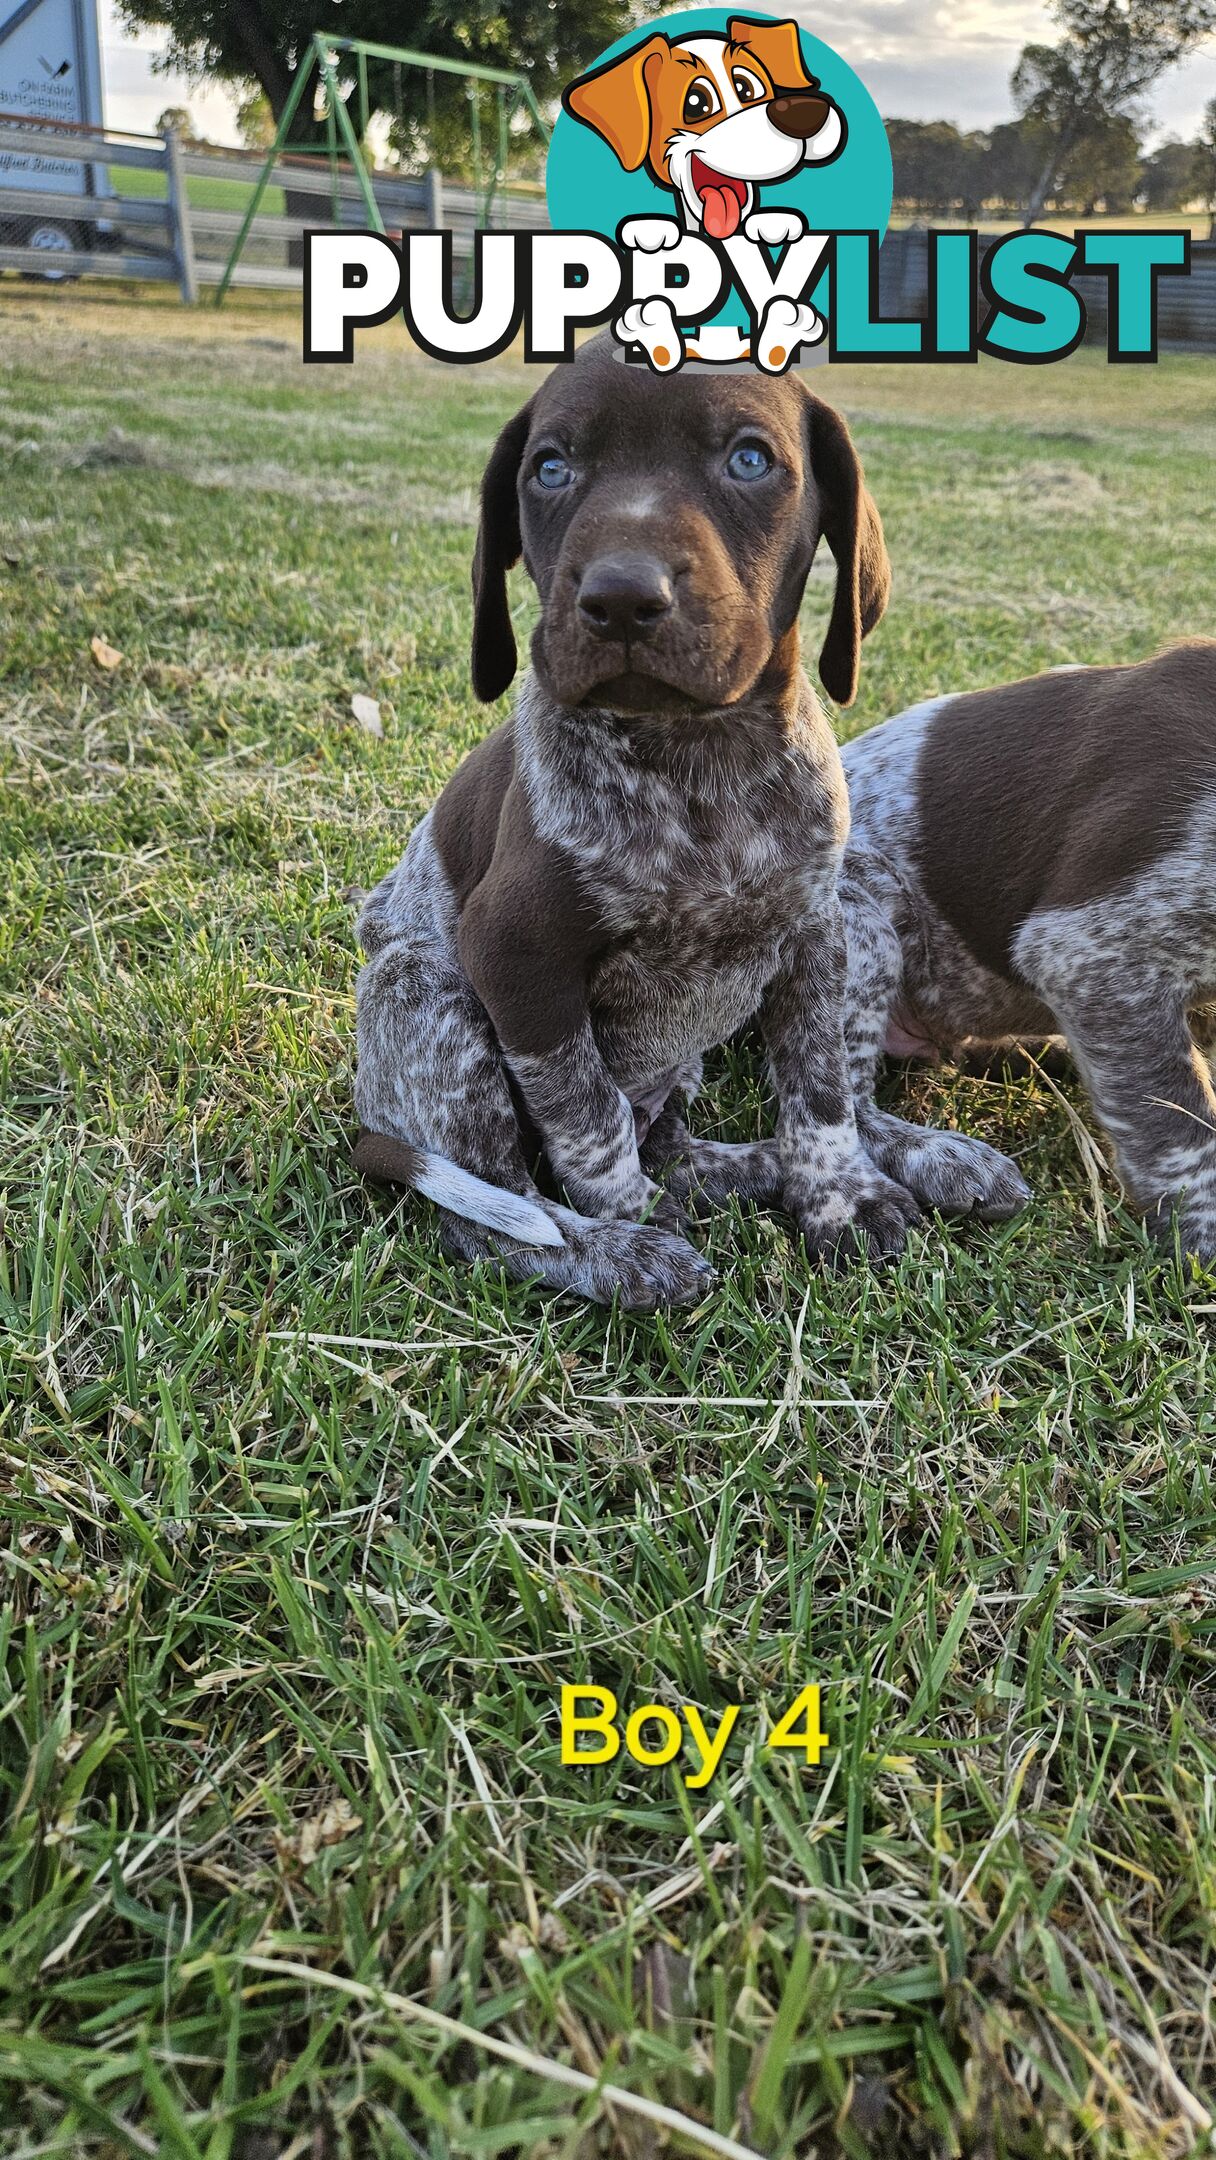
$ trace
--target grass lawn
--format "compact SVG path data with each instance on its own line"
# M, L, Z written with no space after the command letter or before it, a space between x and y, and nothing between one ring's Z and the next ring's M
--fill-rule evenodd
M256 169L251 182L217 175L186 175L186 190L191 206L197 210L229 211L241 214L246 210L257 174ZM167 196L167 182L163 173L151 169L114 166L111 170L111 178L115 191L121 196L162 199ZM273 185L265 192L260 209L261 216L282 215L285 207L284 191Z
M707 1232L722 1287L691 1315L622 1318L446 1265L425 1203L387 1204L350 1173L354 885L371 885L488 717L467 686L468 576L480 465L528 380L514 360L449 372L415 358L392 325L347 369L300 368L295 312L276 303L198 312L91 290L0 293L0 706L4 898L0 918L0 1471L8 1529L0 1713L0 2150L27 2155L165 2154L175 2160L695 2153L1173 2155L1206 2148L1216 2072L1214 1273L1154 1256L1088 1144L1082 1095L1045 1079L890 1072L889 1098L977 1131L1020 1159L1038 1198L1000 1230L927 1228L889 1271L808 1272L778 1221L725 1210ZM837 369L826 386L853 420L890 536L897 583L848 730L918 697L1064 662L1130 659L1216 625L1216 362L1115 369L1086 352L1049 369ZM713 1782L690 1790L676 1769L561 1764L559 1686L591 1679L636 1705L745 1706ZM764 1115L758 1063L734 1049L713 1065L701 1129L748 1135ZM830 1746L817 1766L762 1740L805 1683L819 1683ZM354 691L382 701L382 742L351 721ZM812 642L831 594L826 560L806 597Z

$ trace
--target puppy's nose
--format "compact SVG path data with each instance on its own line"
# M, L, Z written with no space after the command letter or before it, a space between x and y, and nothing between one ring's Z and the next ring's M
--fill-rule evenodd
M673 596L670 576L664 566L653 557L640 553L624 553L599 558L588 567L579 586L578 605L581 620L593 634L606 638L633 637L650 633L671 609Z
M774 95L769 104L769 117L778 131L792 138L806 140L818 133L826 122L830 111L829 103L825 98L802 92L781 92Z

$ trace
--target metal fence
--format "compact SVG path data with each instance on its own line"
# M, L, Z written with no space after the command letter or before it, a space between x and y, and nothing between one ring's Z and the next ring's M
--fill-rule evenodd
M176 282L187 301L197 299L200 287L218 285L265 162L262 153L190 148L173 135L142 137L62 123L36 123L0 114L0 268L53 277L112 276ZM294 289L300 284L300 242L309 226L364 225L368 218L358 182L349 167L331 168L328 158L286 155L275 162L268 184L279 193L256 216L231 281L234 286ZM485 222L482 199L471 187L446 181L433 172L415 180L375 175L371 183L385 227L390 233L446 226L454 232L456 260L471 259L474 231ZM542 189L506 187L495 192L488 221L496 230L526 230L547 225ZM134 174L155 176L143 185L155 192L131 192Z
M176 282L185 301L198 297L181 145L174 134L151 138L121 134L76 123L25 120L0 114L0 267L45 276L113 275ZM113 171L151 176L149 193L124 196L112 179Z
M0 114L0 268L37 274L114 276L174 282L187 302L220 280L265 161L261 153L192 148L172 136L140 137L66 123L33 123ZM288 155L277 160L269 180L278 193L256 216L231 281L235 286L293 289L300 284L301 237L309 226L365 225L366 209L354 173L319 159ZM389 233L441 227L452 229L456 264L469 264L475 230L484 222L482 200L473 189L430 173L415 179L372 176L377 205ZM1190 275L1158 281L1160 346L1216 352L1216 242L1194 242ZM884 315L921 316L927 305L927 234L907 227L887 233L880 255L880 299ZM537 230L547 225L543 192L537 187L499 190L489 218L494 229ZM1090 339L1105 341L1109 285L1098 275L1075 280L1086 307ZM980 256L999 235L981 235ZM132 192L136 173L150 193Z
M327 161L288 156L277 161L269 177L270 186L282 191L282 208L261 211L254 221L230 282L235 286L294 287L300 283L299 244L307 228L333 225L366 226L367 214L359 185L348 167L332 173ZM385 229L391 234L446 226L454 232L454 255L459 262L471 260L474 231L485 223L482 199L471 187L446 181L434 171L416 179L372 175L371 184ZM195 202L190 207L198 275L204 283L218 283L247 208L233 189L234 208L226 209ZM260 176L263 160L236 152L185 150L181 165L186 178L252 184ZM488 223L495 230L526 230L547 226L543 191L500 188L492 202Z

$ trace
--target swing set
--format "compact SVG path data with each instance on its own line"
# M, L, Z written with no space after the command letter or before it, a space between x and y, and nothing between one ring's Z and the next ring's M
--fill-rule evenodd
M364 153L371 115L368 85L368 61L383 61L393 67L398 122L402 119L401 80L405 67L426 72L428 121L433 137L435 72L465 77L470 111L471 162L479 225L488 225L495 195L506 178L511 125L518 112L527 113L547 148L550 130L526 78L518 72L350 38L334 38L317 31L297 71L284 111L216 290L215 306L221 305L279 160L286 155L329 160L333 223L341 223L339 182L343 155L357 185L369 225L383 235L385 228ZM314 78L325 99L326 148L289 146L289 136L306 87ZM496 124L493 161L485 178L480 95L482 84L494 85ZM356 65L357 133L338 73L339 55L353 55Z

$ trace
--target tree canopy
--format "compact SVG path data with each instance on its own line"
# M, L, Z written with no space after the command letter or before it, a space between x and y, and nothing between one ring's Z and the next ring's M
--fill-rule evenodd
M1196 192L1211 214L1211 235L1216 238L1216 97L1205 105L1203 124L1199 136L1193 147L1194 161L1194 181Z
M1178 212L1187 208L1201 192L1196 166L1198 146L1169 138L1143 160L1138 196L1147 212L1154 213Z
M1020 115L1044 125L1048 147L1043 165L1025 204L1024 223L1032 224L1053 192L1071 152L1088 134L1117 120L1134 120L1144 97L1171 65L1216 28L1216 0L1053 0L1052 12L1062 32L1058 45L1028 44L1013 74L1011 87Z
M1058 160L1050 128L1040 119L1020 118L984 131L963 132L948 121L919 122L893 118L885 122L893 157L895 201L902 209L923 217L978 224L987 211L1019 211L1034 187L1050 154L1057 166L1048 203L1053 212L1092 215L1095 211L1123 215L1137 205L1153 211L1181 210L1203 194L1199 173L1200 145L1169 141L1147 156L1142 154L1140 130L1129 116L1093 117Z
M166 28L170 39L163 63L196 80L218 80L242 87L257 84L278 120L314 31L418 49L443 57L523 70L539 100L557 96L567 79L638 18L637 0L471 0L456 8L433 0L319 0L120 0L121 15L129 28ZM466 93L460 77L436 76L429 86L423 72L376 63L369 68L369 93L374 107L400 117L406 131L423 127L439 113L455 111Z

